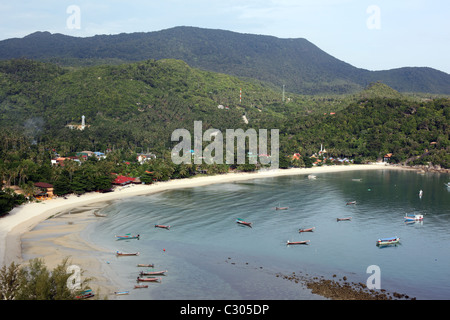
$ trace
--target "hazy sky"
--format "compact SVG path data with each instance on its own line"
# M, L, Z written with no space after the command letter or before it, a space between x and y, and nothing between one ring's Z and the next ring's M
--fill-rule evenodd
M16 37L23 37L36 31L46 31L80 37L92 36L98 34L110 34L157 31L177 26L192 26L217 29L222 29L244 33L271 35L281 38L306 38L323 50L337 58L360 68L372 70L382 70L408 66L426 66L450 73L450 1L446 0L300 0L178 0L164 1L142 0L22 0L10 1L2 0L0 4L0 40Z

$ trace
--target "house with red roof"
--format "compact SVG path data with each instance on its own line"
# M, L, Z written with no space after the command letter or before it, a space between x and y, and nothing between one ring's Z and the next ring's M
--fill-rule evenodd
M114 185L120 185L122 186L130 184L135 182L136 178L119 175L118 175L112 183Z

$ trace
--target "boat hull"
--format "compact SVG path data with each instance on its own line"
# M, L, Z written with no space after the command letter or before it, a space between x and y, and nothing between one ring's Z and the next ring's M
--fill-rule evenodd
M285 244L290 245L305 245L309 244L310 240L307 240L303 241L294 241L296 242L287 241L287 243Z
M116 239L119 240L135 239L139 240L140 236L141 235L129 236L122 236L116 235Z
M399 243L400 242L400 238L398 237L394 237L390 238L378 239L376 243L377 246L382 246L395 245Z
M119 256L138 256L139 254L139 252L133 253L128 253L116 252L116 255Z
M168 225L155 225L155 228L160 228L169 230L170 228L170 226Z
M140 272L140 275L143 276L153 276L160 275L158 276L166 275L164 274L168 271L166 269L165 271L161 271L147 272Z
M414 221L423 221L423 215L415 215L413 216L405 216L404 218L406 222L411 221L409 222Z
M252 223L251 222L247 222L240 219L236 219L236 223L242 225L250 227L252 227Z
M138 277L137 280L137 282L160 282L161 280L161 278L146 278Z
M154 266L154 264L138 264L137 267L146 267L153 268Z

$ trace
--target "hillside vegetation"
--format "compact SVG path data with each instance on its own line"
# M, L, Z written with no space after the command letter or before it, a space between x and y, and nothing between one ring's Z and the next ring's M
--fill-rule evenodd
M228 128L280 129L282 152L287 155L300 151L310 155L319 149L320 144L324 144L331 155L377 159L388 153L394 153L394 158L400 161L429 152L437 156L432 161L448 166L448 158L436 155L448 151L449 123L449 99L424 100L405 96L381 83L374 83L357 94L345 96L310 96L287 94L282 102L282 93L254 81L245 81L228 75L204 71L190 67L184 62L177 60L154 60L114 66L99 66L68 69L51 64L25 60L12 60L0 63L0 123L3 129L11 129L23 133L29 141L66 153L80 151L84 149L93 150L121 149L136 152L151 150L161 154L173 145L169 138L175 129L184 128L192 131L194 121L203 121L203 129L214 128L224 131ZM67 129L67 124L80 124L82 114L86 117L87 128L83 131ZM242 118L243 114L250 121L247 125Z

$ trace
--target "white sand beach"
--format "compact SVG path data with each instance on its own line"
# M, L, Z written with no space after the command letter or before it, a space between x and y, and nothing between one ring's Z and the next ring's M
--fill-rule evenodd
M53 239L60 245L83 250L83 257L77 257L83 259L83 265L92 267L89 275L99 279L105 278L94 257L90 257L90 253L100 249L82 240L79 235L86 226L96 218L93 213L101 203L127 197L154 193L168 190L201 186L211 184L222 183L259 178L293 175L305 175L347 171L393 169L401 169L401 167L391 166L380 164L371 164L369 165L353 165L325 166L309 168L265 171L250 173L233 173L211 176L203 176L157 183L149 185L131 185L124 187L117 187L114 192L106 193L91 193L80 196L71 195L66 198L61 197L36 203L25 204L14 209L7 215L0 219L0 266L8 265L12 262L23 263L22 250L22 237L33 230L38 224L50 217L73 210L85 209L83 214L67 215L68 223L63 227L67 230L65 236ZM41 248L41 252L34 252L35 255L41 255L46 262L50 259L59 263L68 255L64 252L46 252Z

